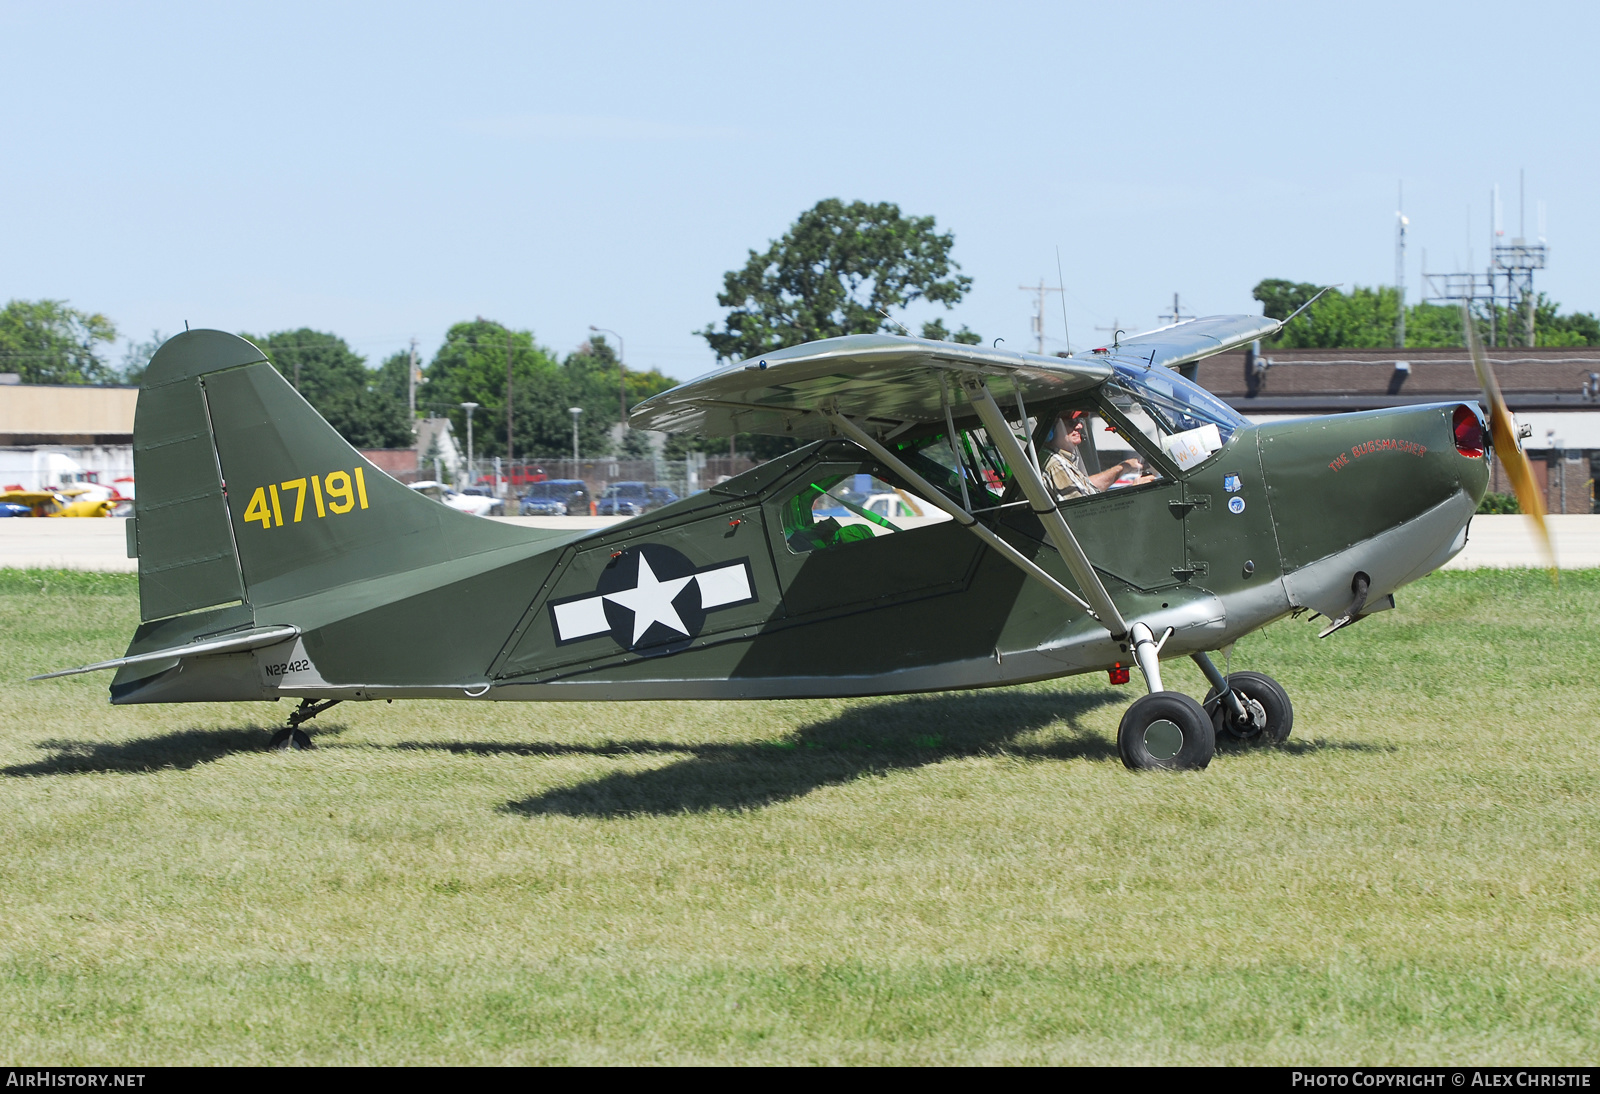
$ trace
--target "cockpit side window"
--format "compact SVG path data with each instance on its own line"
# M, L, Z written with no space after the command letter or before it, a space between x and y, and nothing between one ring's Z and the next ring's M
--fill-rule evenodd
M1197 466L1223 447L1245 420L1215 396L1167 368L1144 368L1118 363L1113 365L1116 375L1103 389L1109 402L1182 470Z
M1164 480L1161 463L1153 458L1142 434L1129 430L1123 421L1109 417L1100 406L1086 403L1052 408L1043 415L1034 435L1041 462L1041 474L1058 504L1122 489Z

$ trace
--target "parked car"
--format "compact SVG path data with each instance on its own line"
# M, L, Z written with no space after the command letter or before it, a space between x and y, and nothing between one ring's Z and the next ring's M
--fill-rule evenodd
M487 496L487 490L483 493L459 492L442 483L430 479L410 484L409 488L459 511L480 516L496 516L504 514L504 503L500 499Z
M658 485L650 488L650 494L652 501L652 508L660 508L680 500L677 494L667 487Z
M602 516L636 516L656 507L649 484L641 481L623 481L611 484L598 498L596 504L596 514Z
M577 479L547 480L532 484L519 500L519 512L525 516L546 516L563 515L588 516L590 509L590 497L585 481Z

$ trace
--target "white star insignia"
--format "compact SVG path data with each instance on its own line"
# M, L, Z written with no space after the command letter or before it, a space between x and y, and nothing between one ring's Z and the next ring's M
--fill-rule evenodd
M674 600L689 582L695 580L695 574L660 582L641 553L638 563L637 585L633 589L603 594L603 598L632 611L634 615L634 630L631 645L637 645L652 624L658 622L686 636L689 632L673 605Z

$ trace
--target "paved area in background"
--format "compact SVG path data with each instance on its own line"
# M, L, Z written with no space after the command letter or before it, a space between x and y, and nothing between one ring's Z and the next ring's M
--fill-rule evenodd
M1469 527L1468 545L1445 569L1541 567L1546 564L1536 543L1530 522L1522 516L1477 516ZM1600 515L1556 515L1547 518L1555 543L1559 565L1565 569L1600 568Z
M57 568L132 572L137 562L126 557L124 519L57 519L13 518L0 520L0 568ZM1455 569L1543 566L1525 518L1513 516L1478 516L1471 525L1467 548L1445 568ZM1549 517L1561 566L1568 569L1600 567L1600 515L1567 515ZM578 530L610 526L625 518L573 517L515 517L494 519L521 526Z

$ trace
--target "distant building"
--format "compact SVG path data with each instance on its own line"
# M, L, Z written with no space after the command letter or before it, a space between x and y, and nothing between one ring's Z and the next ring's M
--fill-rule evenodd
M417 474L423 479L437 479L441 481L454 482L460 479L465 461L462 453L456 444L450 420L443 417L421 419L417 424L416 434Z
M1258 356L1251 350L1217 355L1199 363L1194 378L1252 420L1262 422L1315 415L1453 400L1482 400L1471 360L1464 348L1420 349L1268 349ZM1505 398L1518 423L1532 430L1523 442L1551 513L1594 513L1594 480L1600 469L1600 347L1498 347L1487 351ZM1502 470L1496 466L1491 491L1511 492Z
M18 484L30 489L52 488L81 479L108 483L133 474L132 435L138 388L73 385L35 385L7 382L0 378L0 485Z

